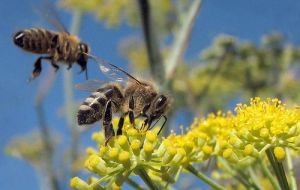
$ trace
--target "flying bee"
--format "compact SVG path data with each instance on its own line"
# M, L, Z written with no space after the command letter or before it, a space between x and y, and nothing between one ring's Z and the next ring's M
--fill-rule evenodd
M44 54L36 60L34 64L34 68L29 79L29 80L33 80L41 73L42 69L42 60L48 60L57 72L59 68L59 63L62 63L68 65L68 69L70 69L74 63L78 63L81 68L81 72L86 71L86 79L87 77L87 61L88 57L83 53L89 53L90 49L88 45L80 40L77 36L71 35L61 23L58 18L53 8L49 5L47 10L52 12L49 14L48 21L51 22L59 31L51 31L46 29L40 28L32 28L21 30L15 33L13 37L14 44L26 51L37 54Z
M131 124L135 127L135 118L141 117L145 118L141 128L148 130L152 129L161 118L165 119L158 133L160 133L167 120L166 113L170 106L170 99L167 95L159 93L151 82L143 80L139 80L120 68L110 63L90 55L90 57L98 63L101 71L107 76L113 79L113 82L104 83L103 81L94 80L90 80L82 84L77 85L77 89L92 91L94 92L88 97L85 100L80 106L77 115L77 120L79 125L92 124L98 121L102 120L106 142L107 143L111 137L115 135L112 124L112 113L121 113L118 125L117 135L121 135L125 117L128 116Z

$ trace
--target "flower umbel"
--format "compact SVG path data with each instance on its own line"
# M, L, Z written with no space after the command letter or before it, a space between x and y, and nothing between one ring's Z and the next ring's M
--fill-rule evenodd
M176 135L173 131L167 138L159 138L157 135L158 129L146 131L135 128L126 120L122 135L113 137L109 142L107 146L104 145L105 141L104 135L101 131L93 134L93 138L99 146L99 151L88 148L88 158L84 164L87 169L102 178L88 183L78 178L73 178L71 184L74 189L82 189L98 187L113 188L121 188L123 183L131 180L128 176L135 175L139 175L151 189L166 188L168 185L176 182L180 173L184 170L188 171L215 189L224 189L192 166L197 163L202 163L213 158L217 158L217 169L222 173L228 173L224 176L231 176L235 177L237 172L243 173L244 176L237 176L237 180L246 187L258 188L259 186L255 179L255 173L252 167L255 160L259 160L261 164L265 164L266 156L272 157L271 164L273 168L275 162L283 162L286 157L286 149L299 150L300 134L300 110L297 108L288 108L277 99L268 99L266 102L256 98L251 100L250 105L244 105L240 104L235 108L236 113L235 115L230 112L224 114L220 112L216 114L211 114L205 119L197 119L187 131ZM267 165L262 165L264 176L268 178L275 189L278 189L278 184L271 175ZM276 175L279 182L280 186L285 185L281 181L285 181L284 170L277 170ZM116 118L113 122L115 127L118 120Z

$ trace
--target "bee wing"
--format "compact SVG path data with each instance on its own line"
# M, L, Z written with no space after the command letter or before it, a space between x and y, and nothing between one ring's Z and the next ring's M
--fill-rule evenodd
M61 32L64 32L69 34L68 30L66 28L62 23L60 18L59 17L57 10L53 3L51 3L47 0L44 0L40 11L44 19L48 22L56 29Z
M121 83L126 84L128 80L131 80L139 84L141 84L141 82L124 70L115 65L108 62L103 59L96 57L92 55L87 55L91 58L96 61L102 73L109 78L114 81Z
M103 85L108 83L108 81L96 80L87 80L87 81L83 83L77 84L75 86L76 89L84 91L93 92L97 90L103 86Z

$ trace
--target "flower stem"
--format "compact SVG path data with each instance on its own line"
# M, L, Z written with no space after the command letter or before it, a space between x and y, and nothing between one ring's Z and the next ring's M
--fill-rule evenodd
M289 190L290 189L288 184L284 169L282 163L277 160L274 154L272 146L266 150L266 152L267 156L270 162L272 167L273 167L275 173L278 181L280 185L281 189L285 190Z
M37 115L38 125L40 132L41 138L44 144L44 155L43 159L45 162L45 169L49 179L49 184L52 190L60 190L58 177L55 173L55 170L53 164L53 155L54 149L53 144L47 122L44 110L44 101L52 85L55 78L55 73L51 70L48 74L48 75L45 79L39 86L35 100L35 107Z
M76 121L75 117L74 106L74 102L73 85L72 70L70 70L64 69L64 85L65 103L66 111L65 109L67 125L69 128L71 132L71 154L70 158L71 160L71 164L73 164L77 160L79 147L79 132L77 126L75 122ZM74 11L73 14L72 22L70 30L70 33L76 35L79 31L80 26L81 22L81 17L82 15L80 11ZM76 175L75 170L74 172L71 165L71 172L70 170L71 177L75 176Z
M247 183L246 187L250 189L257 190L259 190L260 189L251 176L251 174L249 174L249 175L244 172L243 170L239 169L237 169L237 173L239 177L240 175L246 182L247 180L246 184Z
M180 25L182 26L176 35L174 44L173 44L171 52L167 60L166 69L166 74L167 82L170 82L170 80L173 76L177 65L179 64L187 46L189 38L190 38L193 26L199 11L201 7L202 1L203 0L194 0L194 1L191 5L188 11L184 11L183 16L184 17L181 21Z
M146 171L142 168L140 168L136 170L136 172L148 186L151 190L158 190L158 187L156 186L148 175Z
M148 57L151 74L155 81L159 84L163 84L165 80L165 68L163 64L160 52L159 44L156 33L155 28L155 23L153 23L152 15L153 13L150 4L148 0L138 0L139 7L141 16L142 26L144 34L145 42L148 54Z
M250 166L248 169L249 175L251 179L251 183L254 187L254 189L259 189L257 190L262 189L261 186L261 184L259 184L259 179L258 181L257 177L254 172L252 168Z
M244 185L245 188L248 188L250 185L251 187L251 185L247 179L247 178L245 179L242 175L238 175L236 172L236 170L232 169L230 166L224 159L220 158L217 160L223 165L224 169L225 170L234 178L239 182Z
M290 182L291 190L296 190L297 188L296 180L294 174L293 165L291 155L289 150L288 149L288 148L285 149L286 153L287 160L288 172L288 176L290 180L289 180Z
M260 157L259 160L259 164L261 165L262 171L267 178L268 178L272 185L275 190L280 190L280 185L279 187L278 181L275 180L275 179L266 165L266 164Z
M225 190L225 188L224 188L206 176L197 170L191 165L189 164L185 169L190 172L201 180L208 184L210 186L214 189L219 190Z

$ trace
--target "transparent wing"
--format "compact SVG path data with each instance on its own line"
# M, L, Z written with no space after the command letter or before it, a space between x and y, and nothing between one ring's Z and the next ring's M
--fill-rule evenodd
M109 78L114 81L125 84L129 80L135 81L136 83L141 84L138 80L124 70L108 62L103 59L91 55L87 55L91 58L96 61L102 73Z
M50 0L43 0L41 8L40 13L45 20L49 23L56 29L61 32L65 32L69 34L68 30L66 28L62 23L60 18L59 17L57 10L54 4L50 2L48 1Z
M75 86L76 89L84 91L93 92L97 90L103 86L103 85L108 83L110 81L100 80L88 80L83 83L77 84Z

